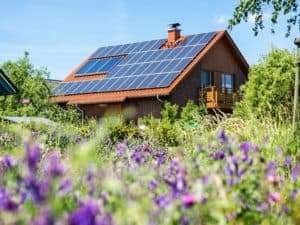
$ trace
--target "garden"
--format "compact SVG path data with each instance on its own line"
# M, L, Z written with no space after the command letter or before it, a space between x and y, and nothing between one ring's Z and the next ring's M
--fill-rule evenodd
M51 90L45 85L46 70L34 68L27 55L15 62L9 61L2 66L10 73L21 90L16 96L1 97L0 115L27 115L51 118L54 124L22 123L14 123L2 120L0 126L0 224L28 224L41 225L64 224L76 225L149 224L273 224L300 224L300 166L299 155L300 141L299 130L294 131L291 122L292 90L295 71L295 55L285 50L274 49L257 64L251 68L249 80L243 88L244 99L235 106L233 115L216 112L210 115L202 104L198 105L190 102L182 109L166 102L160 118L148 116L132 122L121 116L105 118L99 121L92 119L82 120L74 108L62 109L47 100ZM35 104L20 104L22 98L34 99Z

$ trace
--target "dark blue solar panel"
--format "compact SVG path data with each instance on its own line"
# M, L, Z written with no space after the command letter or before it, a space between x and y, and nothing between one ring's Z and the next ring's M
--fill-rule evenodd
M115 57L111 58L106 58L89 60L76 72L76 76L84 76L88 74L105 73L110 71L117 65L122 61L122 57Z
M103 80L71 82L64 82L54 89L54 95L61 95L85 93L104 92L120 90L125 90L149 88L165 87L169 86L182 70L187 67L194 57L198 55L212 38L214 37L216 33L205 33L207 34L192 35L187 37L178 47L170 49L159 49L166 40L158 40L129 44L99 48L81 68L77 71L76 76L80 76L104 72L107 73L107 77ZM113 56L122 56L123 57L110 57Z

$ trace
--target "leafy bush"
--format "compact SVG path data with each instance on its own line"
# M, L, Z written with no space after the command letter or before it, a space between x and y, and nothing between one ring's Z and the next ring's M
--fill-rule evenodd
M57 121L72 123L78 123L80 120L80 115L74 107L68 107L67 109L63 109L57 105L50 102L49 98L51 95L51 91L46 80L49 76L49 72L45 68L37 69L30 63L28 52L16 61L7 61L1 66L8 74L13 83L15 84L18 90L17 94L10 96L0 96L0 115L11 116L32 116L45 117ZM29 100L29 103L24 103L24 100Z
M249 75L249 80L242 89L244 96L242 102L238 104L234 111L235 114L245 118L254 113L257 116L261 118L268 116L278 119L286 119L291 117L295 70L296 63L295 62L295 55L286 50L273 49L269 54L262 58L261 62L251 68Z
M207 115L207 110L204 104L197 105L192 102L193 101L188 101L185 107L182 108L180 115L180 119L185 123L190 125L194 125L195 124L198 117L203 117L201 116Z

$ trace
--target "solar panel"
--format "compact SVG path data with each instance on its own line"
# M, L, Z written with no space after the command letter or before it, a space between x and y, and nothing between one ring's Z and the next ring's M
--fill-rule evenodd
M121 45L105 47L99 48L81 68L77 71L76 76L82 76L90 74L105 72L107 73L106 79L101 80L70 82L64 82L54 89L54 95L64 95L90 93L105 92L125 90L152 88L168 87L175 79L203 49L216 34L216 32L187 36L184 41L180 43L178 47L167 49L159 49L166 40L164 39Z
M122 57L114 57L110 58L94 59L92 59L87 61L75 74L75 76L84 76L92 74L107 73L122 61Z

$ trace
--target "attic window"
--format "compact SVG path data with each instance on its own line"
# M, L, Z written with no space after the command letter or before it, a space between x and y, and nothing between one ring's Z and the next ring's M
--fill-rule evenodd
M94 59L90 59L76 72L76 76L81 76L97 74L104 74L109 72L122 61L123 57L119 56L115 57L110 57Z

